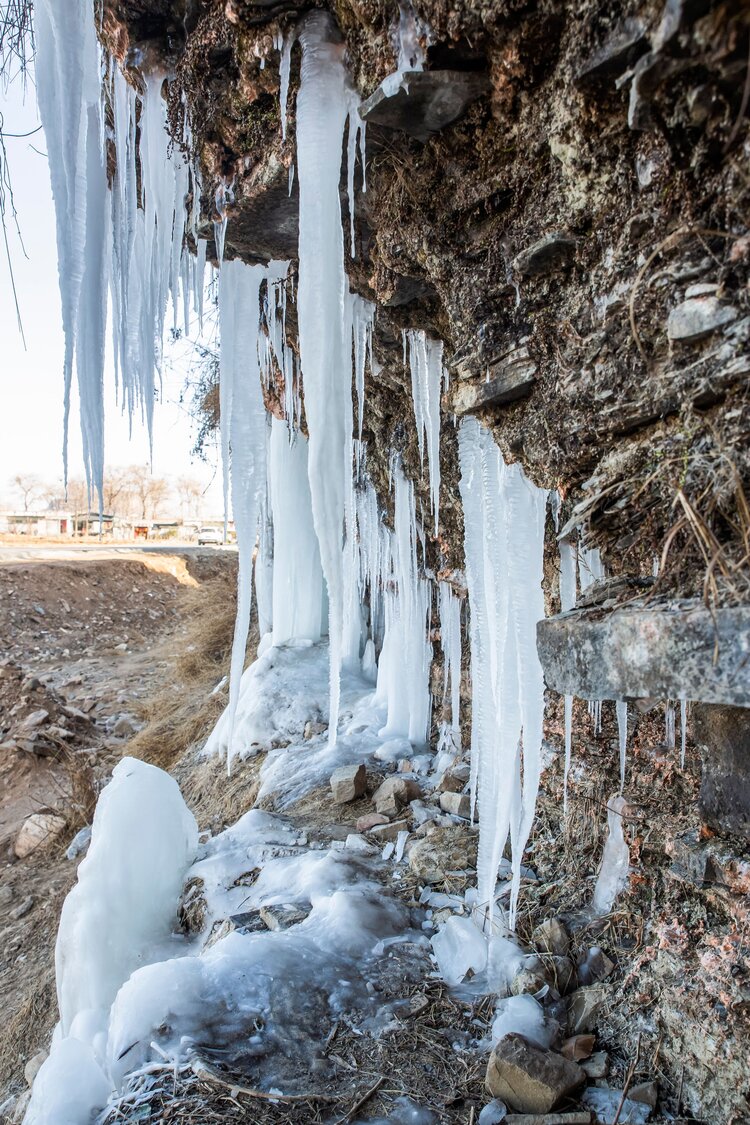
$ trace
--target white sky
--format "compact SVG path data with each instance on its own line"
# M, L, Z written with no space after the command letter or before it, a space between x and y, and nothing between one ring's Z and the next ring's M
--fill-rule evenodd
M57 268L55 217L42 130L25 139L6 138L8 162L26 258L11 222L7 222L13 271L27 347L18 330L7 256L0 243L0 503L14 498L10 478L18 472L32 472L50 482L62 480L63 363L63 338ZM184 389L189 348L185 344L176 349L173 364L165 364L163 398L154 411L154 473L159 476L194 476L208 489L204 515L221 515L220 471L190 456L196 428L179 400ZM131 441L127 423L115 401L114 374L110 349L105 372L105 459L108 466L148 462L148 442L144 429L136 422ZM30 82L25 92L17 80L5 92L0 86L0 109L5 133L26 133L39 125L34 87ZM83 476L77 395L72 402L69 450L70 478Z

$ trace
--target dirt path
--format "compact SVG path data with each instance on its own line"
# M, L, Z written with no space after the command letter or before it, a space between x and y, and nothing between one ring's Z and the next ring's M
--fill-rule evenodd
M23 549L31 557L21 558L17 548L0 548L0 934L0 1008L4 1015L0 1038L0 1100L23 1084L23 1066L48 1040L55 1020L53 950L60 907L75 877L77 863L64 857L75 831L88 819L96 793L139 725L139 708L163 680L168 649L164 639L174 636L178 644L184 601L204 582L235 563L232 553L190 549L179 553L159 551ZM21 860L13 848L24 819L42 809L63 815L67 825L58 838Z

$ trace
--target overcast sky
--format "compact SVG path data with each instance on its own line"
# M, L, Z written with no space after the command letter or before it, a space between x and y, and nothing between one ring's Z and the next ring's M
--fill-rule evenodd
M8 161L25 253L8 221L12 264L26 343L18 330L10 276L4 248L0 249L0 502L11 500L10 478L18 472L33 472L50 481L62 480L63 338L57 268L55 217L42 130L25 139L7 138ZM221 511L221 494L216 467L190 457L196 429L180 399L187 374L188 348L183 344L174 354L172 365L165 365L163 401L155 407L154 474L196 476L209 490L209 507L217 516ZM130 440L127 423L115 401L111 348L106 368L105 453L108 466L148 462L148 441L139 424ZM39 125L34 87L30 83L25 91L17 80L5 93L0 87L0 106L5 134L30 132ZM70 477L82 476L83 470L77 396L71 406Z

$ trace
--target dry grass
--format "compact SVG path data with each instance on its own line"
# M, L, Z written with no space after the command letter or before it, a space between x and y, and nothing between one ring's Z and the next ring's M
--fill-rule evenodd
M165 661L167 669L163 688L144 705L142 712L147 724L127 746L128 753L167 769L187 750L206 738L226 705L227 693L225 689L215 691L216 686L228 673L236 609L236 575L234 569L228 567L196 588L183 591L181 626L161 644L153 655ZM257 631L253 626L248 641L247 654L254 654L258 642Z

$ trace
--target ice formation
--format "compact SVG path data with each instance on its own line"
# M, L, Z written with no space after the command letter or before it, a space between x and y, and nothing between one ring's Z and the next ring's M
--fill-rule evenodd
M478 900L492 916L496 876L505 844L510 835L513 860L513 884L510 906L510 925L514 925L522 856L531 828L540 776L544 684L536 648L536 622L543 617L542 570L546 493L529 483L519 465L506 466L490 433L474 419L465 419L459 429L460 485L464 509L466 569L471 613L470 638L474 706L472 712L472 790L479 803L480 829L478 864Z
M405 349L408 353L413 403L414 407L420 457L423 465L426 445L430 485L430 493L436 536L438 529L440 482L439 448L440 440L440 397L443 380L442 342L427 337L423 331L409 330L405 333Z
M560 541L560 592L561 612L565 613L574 608L576 603L576 544L567 539ZM567 814L568 778L571 764L572 746L573 695L565 695L564 700L564 749L565 753L564 774L564 810Z
M592 910L595 915L604 915L610 912L616 897L625 888L629 870L629 848L624 838L623 825L623 817L626 806L625 799L620 795L614 795L607 804L608 828L608 835L605 843L602 862L595 889L592 904Z
M627 702L623 701L616 701L616 714L618 730L619 757L620 765L620 793L624 789L627 754L628 720L628 709Z
M60 1019L45 1073L35 1087L27 1121L40 1125L59 1125L61 1120L88 1121L85 1112L65 1118L56 1097L71 1097L80 1108L89 1097L88 1109L100 1107L110 1089L105 1061L110 1006L124 983L139 967L181 954L182 943L171 934L186 870L194 858L198 841L197 824L185 804L175 781L164 772L141 761L126 757L117 765L97 804L89 852L78 868L78 882L65 900L59 926L55 959ZM74 1062L82 1087L71 1093L69 1068Z
M439 616L441 631L441 645L443 656L443 705L450 699L450 710L451 718L449 727L441 732L443 741L449 743L454 749L459 749L461 744L460 721L460 702L462 639L461 626L461 602L448 582L442 581L439 585Z

